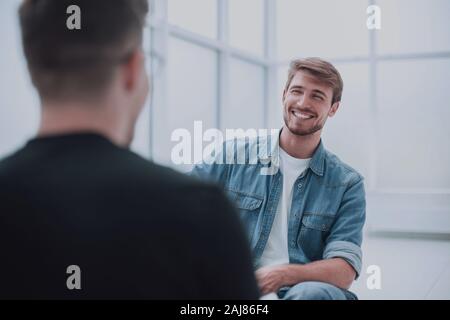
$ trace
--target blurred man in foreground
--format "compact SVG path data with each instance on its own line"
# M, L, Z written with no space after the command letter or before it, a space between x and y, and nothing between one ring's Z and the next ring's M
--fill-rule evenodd
M2 256L0 267L0 298L63 299L257 299L259 294L252 270L250 253L238 220L231 206L218 188L203 184L147 161L128 150L138 116L145 102L149 88L142 49L142 34L148 8L146 0L28 0L23 2L19 13L25 54L33 83L40 95L42 116L38 135L23 148L0 162L0 249ZM81 28L72 30L67 27L67 8L75 4L81 11Z

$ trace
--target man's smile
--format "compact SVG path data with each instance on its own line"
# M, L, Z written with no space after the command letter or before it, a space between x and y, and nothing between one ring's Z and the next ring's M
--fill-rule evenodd
M295 117L302 120L308 120L314 118L314 116L313 115L302 112L295 110L291 111L291 113L294 117Z

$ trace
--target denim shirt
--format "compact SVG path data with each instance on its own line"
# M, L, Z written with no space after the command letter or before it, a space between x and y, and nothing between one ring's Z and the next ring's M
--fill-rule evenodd
M333 154L325 149L322 140L313 155L308 168L295 181L288 225L288 248L290 264L304 264L314 261L339 257L347 261L355 269L358 278L362 265L362 231L365 220L365 195L363 177ZM218 152L214 152L208 160L195 166L191 174L217 183L222 186L236 206L248 236L254 259L254 266L257 268L269 236L280 199L283 179L279 166L279 130L276 134L225 142ZM237 162L238 156L243 160L245 154L245 161ZM255 150L259 150L255 159Z

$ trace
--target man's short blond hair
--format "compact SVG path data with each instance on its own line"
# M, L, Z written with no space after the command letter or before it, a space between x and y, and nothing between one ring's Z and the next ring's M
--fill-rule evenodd
M340 74L336 68L330 63L322 59L313 57L314 58L296 59L291 61L288 74L288 79L285 88L286 92L287 91L293 79L297 72L302 71L306 71L321 82L322 82L330 86L333 90L332 105L336 102L340 102L342 97L343 87L343 81Z

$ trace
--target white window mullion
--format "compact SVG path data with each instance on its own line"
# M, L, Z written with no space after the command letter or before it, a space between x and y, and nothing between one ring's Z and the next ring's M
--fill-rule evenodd
M229 19L228 0L218 0L218 40L223 44L222 49L219 50L218 69L218 100L216 116L216 122L217 128L224 129L222 126L222 116L230 103L230 87L229 83L230 79L229 71L230 67L230 52L228 42L229 44Z
M152 70L152 103L150 112L151 114L150 143L152 148L151 153L152 159L158 162L164 162L164 154L160 160L158 153L153 151L158 149L158 142L162 141L160 136L165 133L165 124L168 123L167 107L168 103L168 71L167 67L169 32L168 21L168 5L167 0L153 0L153 8L155 11L152 15L152 33L151 52L152 66L156 66Z
M269 119L278 119L278 116L273 113L277 112L282 112L281 108L276 108L280 100L281 93L277 92L278 87L277 84L277 67L276 60L277 52L276 47L277 43L276 34L276 5L275 0L264 0L264 57L266 61L265 74L264 107L263 106L264 118L264 126L268 129L273 129L269 127L274 125Z
M377 42L376 35L377 29L367 31L369 32L369 98L369 108L372 121L370 122L371 124L369 136L370 153L369 160L369 178L368 191L370 192L377 189L377 179L378 171L377 173L378 151L378 132L379 126L378 122L377 89L377 70L378 66L376 56L377 58ZM375 5L375 0L369 0L367 5Z

